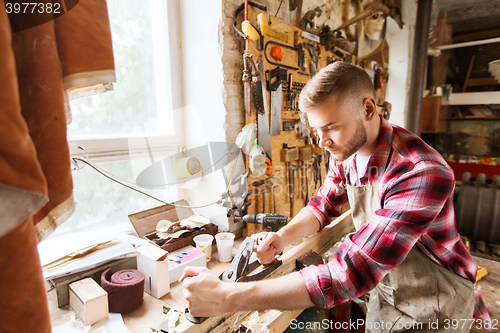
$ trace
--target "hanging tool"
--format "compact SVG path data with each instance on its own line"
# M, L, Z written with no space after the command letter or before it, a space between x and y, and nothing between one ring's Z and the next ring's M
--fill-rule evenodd
M267 81L266 79L268 89L271 93L271 124L270 135L279 135L280 133L281 114L282 94L282 90L281 81L286 78L287 70L278 67L270 71L266 71ZM273 83L273 78L275 80Z
M264 84L262 84L261 80L264 79L263 74L264 74L263 67L262 57L259 55L258 62L258 71L252 72L252 77L259 77L254 80L256 89L255 90L259 96L264 106L262 112L258 112L257 118L258 122L258 135L259 143L264 149L269 160L272 161L271 145L270 141L269 126L269 114L267 100L267 96Z
M307 168L305 168L305 166L306 162L310 160L312 157L312 147L310 146L306 146L304 147L299 148L299 160L301 171L303 168L306 172L306 173L305 177L301 177L301 179L305 178L305 183L306 187L308 187L307 178ZM301 197L305 197L304 196L303 186L300 186L300 191ZM307 192L306 195L307 197Z
M258 39L261 35L260 31L248 20L248 4L254 7L267 12L268 14L268 25L271 25L271 18L269 14L268 10L266 6L255 1L250 0L246 0L235 10L233 27L237 34L246 40L249 39L254 41ZM237 15L244 9L244 19L242 23L242 28L243 32L237 28Z
M306 164L305 167L305 172L306 190L305 205L307 205L309 201L310 196L309 189L310 189L308 179L308 170L311 166L311 164Z
M268 20L265 20L264 15L265 14L261 13L257 15L257 19L258 25L260 29L261 34L264 35L278 39L284 42L284 43L288 43L288 35L285 33L280 32L273 29L269 27L269 25Z
M309 51L311 58L311 60L310 71L313 76L315 75L319 67L319 58L320 50L319 46L315 47L312 43L303 43L303 46Z
M260 224L262 225L264 230L268 232L276 232L282 227L286 225L288 220L288 217L284 215L276 214L262 213L264 214L250 214L243 216L242 220L247 223Z
M283 148L281 151L281 161L286 163L287 175L287 179L288 183L285 188L285 192L288 191L288 195L290 198L290 203L292 208L294 204L294 177L291 164L294 161L298 159L298 149L295 147L290 147L289 148L287 144L283 144ZM291 210L290 215L293 215L293 210Z
M291 169L292 176L291 187L291 194L292 194L290 198L290 216L294 216L295 210L295 208L296 188L298 187L298 182L296 178L296 173L298 169L299 171L299 166L291 164Z
M263 205L263 213L266 213L266 194L269 190L266 188L265 188L260 192L262 193Z
M257 196L262 193L261 192L259 187L264 184L265 184L265 181L263 180L259 180L251 183L250 186L256 189L255 197L257 200ZM259 205L256 205L256 209L259 209L258 206Z
M283 49L290 49L297 52L299 51L299 49L288 45L272 41L268 41L265 45L264 52L265 57L268 63L274 65L294 70L298 70L299 68L282 64L271 61L268 57L267 52L267 47L270 45L274 45L279 46Z
M276 213L276 199L274 196L274 188L280 186L282 182L281 178L273 176L266 179L266 186L270 191L272 203L272 208L271 213Z
M257 259L250 263L250 261L255 243L255 239L247 236L238 249L237 253L231 263L228 269L225 270L219 277L220 281L231 283L255 281L261 280L268 275L282 264L281 260L277 260L271 265L257 271L257 269L261 266ZM186 307L184 315L187 320L194 324L201 324L209 318L207 317L194 317L190 314L188 309Z
M263 10L268 11L266 6L250 0L245 0L245 2L239 6L236 10L234 15L234 19L233 28L240 36L244 38L245 42L243 57L243 63L244 67L242 76L244 97L244 109L247 115L251 117L251 84L252 78L250 72L251 66L248 59L251 59L251 55L249 52L249 42L248 40L256 37L255 32L257 35L257 39L260 34L256 28L248 21L248 6L249 4L259 9ZM238 15L244 9L244 20L245 24L241 24L246 32L246 33L241 32L237 27L237 21L236 19ZM251 27L252 28L256 31L252 31ZM247 35L250 34L251 36Z
M243 60L244 66L242 78L243 83L244 101L244 107L245 111L248 116L251 116L251 84L252 78L249 70L250 66L247 59L251 58L251 54L247 51L249 50L246 46L245 49L243 56ZM245 45L249 44L247 43L249 42L245 41Z
M319 181L319 183L320 187L322 183L321 168L321 160L322 156L320 155L314 155L313 158L314 159L313 164L314 181L315 185L315 189L317 189L317 185Z
M294 108L294 99L295 95L293 92L293 75L291 72L288 77L288 95L287 110L293 110Z

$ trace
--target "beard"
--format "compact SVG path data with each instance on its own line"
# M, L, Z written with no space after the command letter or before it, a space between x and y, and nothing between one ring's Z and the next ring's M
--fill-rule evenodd
M349 141L348 139L348 144L344 147L340 147L330 146L325 148L330 152L332 157L335 161L340 162L344 161L348 158L353 155L366 143L367 139L367 133L360 118L358 118L356 131Z

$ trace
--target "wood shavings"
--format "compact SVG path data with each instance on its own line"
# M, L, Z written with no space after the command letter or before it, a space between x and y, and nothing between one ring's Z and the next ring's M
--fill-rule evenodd
M244 333L269 333L268 326L278 317L283 313L278 310L267 310L265 311L256 311L248 318L243 322L243 326L248 329Z

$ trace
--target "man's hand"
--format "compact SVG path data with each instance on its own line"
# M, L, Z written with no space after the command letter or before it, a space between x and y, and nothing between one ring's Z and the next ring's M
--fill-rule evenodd
M184 285L183 295L188 302L188 308L191 314L196 317L209 317L219 315L231 311L230 307L226 300L229 291L227 286L228 284L221 281L206 268L204 267L186 267L179 281Z
M269 264L273 262L276 255L282 252L284 246L283 242L281 238L277 233L271 232L262 232L251 236L257 240L254 247L254 251L256 254L258 259L261 264Z

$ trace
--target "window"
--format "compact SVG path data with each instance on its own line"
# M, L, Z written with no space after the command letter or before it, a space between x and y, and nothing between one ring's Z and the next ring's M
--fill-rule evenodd
M117 80L112 91L71 101L72 122L68 127L68 135L72 155L88 156L92 162L112 173L133 183L139 173L155 161L178 152L182 144L176 132L180 122L173 111L170 82L170 66L167 21L168 1L152 0L145 1L127 0L107 0L111 28ZM161 203L111 181L87 166L73 172L74 194L76 205L74 214L54 232L52 236L80 230L112 227L127 230L132 228L127 216L138 211L160 205ZM161 189L141 189L164 201L178 200L175 186ZM82 152L77 146L83 147L87 153Z

